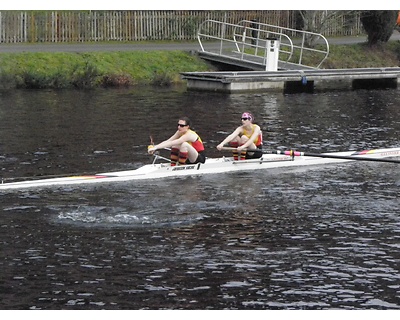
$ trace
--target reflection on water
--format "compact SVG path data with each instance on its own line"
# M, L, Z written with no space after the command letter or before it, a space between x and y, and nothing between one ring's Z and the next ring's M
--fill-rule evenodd
M278 169L259 172L247 172L146 181L140 181L2 192L0 196L1 256L0 307L7 309L399 309L400 275L398 265L400 254L399 236L400 232L399 201L400 172L397 164L357 162L309 168ZM0 166L3 178L59 175L80 172L99 172L136 168L152 160L145 152L150 133L158 142L172 134L177 116L186 114L193 118L196 129L207 143L209 156L219 155L214 146L236 126L243 110L253 111L264 130L267 148L297 148L316 152L398 146L400 122L399 98L396 90L339 92L309 95L192 93L179 89L156 91L107 90L83 91L14 91L0 94Z

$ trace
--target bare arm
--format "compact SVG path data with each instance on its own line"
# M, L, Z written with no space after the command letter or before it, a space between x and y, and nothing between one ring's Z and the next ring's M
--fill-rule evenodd
M147 152L152 153L158 149L169 148L175 145L179 145L183 143L184 142L190 141L194 141L196 137L195 135L191 133L187 133L179 137L178 130L175 134L168 139L150 148L149 147Z
M237 127L235 131L226 137L216 148L219 150L221 150L223 146L227 143L228 143L234 139L241 133L242 133L242 127Z

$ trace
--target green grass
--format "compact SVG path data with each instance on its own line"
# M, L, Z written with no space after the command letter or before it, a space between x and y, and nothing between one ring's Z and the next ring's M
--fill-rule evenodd
M190 54L182 51L135 51L133 52L100 52L78 53L6 53L0 54L0 83L11 85L9 79L13 80L13 86L20 88L52 88L83 87L133 85L143 84L166 85L180 82L180 72L205 71L210 68L205 62Z
M213 71L211 66L196 56L184 51L130 51L125 52L99 52L77 53L0 53L0 88L89 88L103 86L107 87L118 86L153 85L164 86L182 82L180 72L207 71ZM330 46L330 52L328 57L320 67L327 69L377 67L398 67L400 56L400 41L392 41L378 47L370 48L366 44L336 45ZM321 61L321 56L303 56L303 64L315 66Z
M326 69L331 68L331 69L348 68L363 68L386 67L399 67L400 47L400 41L391 41L391 42L375 47L369 47L365 44L339 45L334 45L330 46L330 52L328 57L322 65L321 67Z

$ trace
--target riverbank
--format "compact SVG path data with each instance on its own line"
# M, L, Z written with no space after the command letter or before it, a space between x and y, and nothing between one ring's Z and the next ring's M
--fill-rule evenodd
M117 51L63 52L32 52L0 53L0 88L81 88L133 86L143 85L166 86L183 82L180 76L180 72L209 71L215 71L212 66L200 59L190 50L139 50L136 45L135 50ZM400 41L394 40L380 47L374 48L367 47L365 43L345 44L330 45L330 53L322 68L329 69L383 67L398 67L400 59Z
M124 52L92 52L82 53L56 52L52 53L46 52L0 53L0 83L2 87L27 88L83 88L145 85L167 85L180 82L180 72L189 71L206 71L210 69L206 63L190 53L182 51L129 51Z

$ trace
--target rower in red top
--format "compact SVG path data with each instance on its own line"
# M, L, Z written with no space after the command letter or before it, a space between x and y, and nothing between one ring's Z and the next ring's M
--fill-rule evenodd
M244 112L241 117L242 125L236 128L236 130L222 141L216 148L221 151L225 144L229 143L231 147L235 148L233 152L233 156L234 160L239 160L239 152L240 154L240 160L259 158L262 156L262 133L261 129L258 125L254 123L254 116L249 112ZM247 151L247 149L252 150L260 149L256 151Z
M158 149L171 148L171 166L175 166L177 163L180 165L200 163L205 163L206 158L204 151L204 146L201 138L195 131L191 130L191 120L187 117L180 117L178 121L178 130L168 139L156 145L151 145L148 147L148 151L151 155Z

